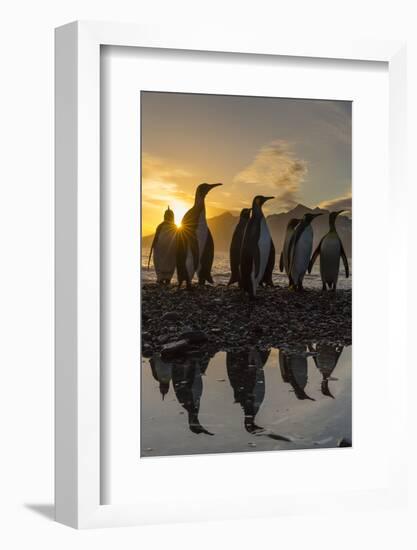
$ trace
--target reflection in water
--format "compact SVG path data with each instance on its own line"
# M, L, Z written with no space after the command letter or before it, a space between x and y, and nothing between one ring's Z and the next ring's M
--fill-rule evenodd
M226 364L228 377L233 390L234 398L235 403L239 403L243 410L244 414L244 426L247 432L254 434L259 434L264 432L264 428L259 426L255 423L255 418L264 400L265 394L265 377L263 368L270 354L270 350L264 351L254 349L249 351L227 352ZM287 438L271 433L264 433L262 434L275 439L289 441Z
M300 346L290 351L273 349L264 351L255 348L250 350L216 353L213 357L192 355L170 361L164 360L157 354L149 360L143 359L144 369L142 378L142 453L156 455L190 454L205 452L228 452L253 448L260 450L324 447L336 447L343 440L351 440L351 375L350 350L343 354L343 346L318 343ZM184 435L184 416L181 409L187 412L189 431ZM280 428L288 437L275 434L278 424ZM331 377L338 365L338 378ZM328 381L333 381L331 392ZM202 434L198 439L193 434Z
M160 355L155 355L150 359L150 363L152 374L155 380L159 382L159 386L160 392L162 396L163 401L165 396L168 392L172 375L172 367L171 363L162 360Z
M172 378L174 390L178 401L188 414L188 421L190 430L196 434L203 433L209 435L215 435L203 427L200 423L198 417L200 405L200 401L203 390L202 374L204 374L208 366L209 358L204 361L196 358L187 358L179 364L175 362L172 366Z
M233 390L235 403L239 403L243 410L244 414L244 425L246 430L250 433L254 433L264 430L255 424L255 417L264 399L265 393L265 378L263 368L270 354L270 350L261 352L256 350L247 351L231 352L227 353L226 364L228 377Z
M300 400L304 400L306 399L314 401L314 399L308 396L305 390L308 380L308 364L305 345L299 352L287 352L280 349L279 356L279 362L282 378L285 383L289 383L292 387L296 396Z
M343 346L339 345L334 345L323 343L319 343L314 347L313 345L309 345L309 350L314 353L313 358L316 366L322 374L321 390L323 395L335 398L330 391L328 384L329 380L333 380L331 376L343 351Z

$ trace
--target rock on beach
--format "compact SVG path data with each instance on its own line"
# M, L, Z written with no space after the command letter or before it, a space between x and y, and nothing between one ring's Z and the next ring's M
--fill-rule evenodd
M228 288L222 285L215 286L195 287L190 291L179 290L175 287L161 287L156 284L145 284L142 288L142 354L148 357L155 353L160 353L166 357L176 357L196 349L209 354L218 351L234 351L253 348L266 349L273 347L287 349L298 348L303 343L326 342L330 344L351 345L351 290L340 290L322 293L318 290L308 290L298 293L279 287L260 289L258 299L253 303L236 288Z

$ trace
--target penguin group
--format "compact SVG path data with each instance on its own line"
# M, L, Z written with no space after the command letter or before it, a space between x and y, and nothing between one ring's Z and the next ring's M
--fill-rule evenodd
M214 284L211 272L214 256L214 241L206 220L205 199L209 192L222 184L218 183L211 184L203 183L197 187L193 206L184 215L179 226L175 225L174 212L168 207L164 215L164 220L157 228L150 252L149 263L153 251L155 268L158 284L170 284L176 269L179 289L184 283L189 291L196 275L199 285ZM306 272L310 273L316 260L320 255L320 272L323 290L336 290L339 273L340 260L342 259L347 279L349 275L349 266L342 242L336 230L336 217L344 211L336 211L329 214L329 230L321 240L313 254L313 232L312 223L322 212L311 212L304 214L302 219L293 218L288 223L280 256L279 269L287 275L289 288L298 291L303 290L303 282ZM273 286L272 277L275 265L275 248L267 222L262 209L263 205L275 197L258 195L253 198L251 208L243 208L232 237L230 248L230 266L231 274L228 286L236 283L252 299L256 298L257 289L262 286Z
M168 208L164 216L164 220L157 228L151 247L148 264L149 269L152 251L154 255L154 265L157 276L157 282L161 284L170 284L176 268L179 288L185 282L187 289L191 289L191 283L196 273L200 286L206 282L213 283L211 272L214 256L214 245L212 236L207 223L205 204L205 198L212 189L223 184L219 183L212 184L202 183L196 188L194 206L186 212L178 227L175 223L173 212Z

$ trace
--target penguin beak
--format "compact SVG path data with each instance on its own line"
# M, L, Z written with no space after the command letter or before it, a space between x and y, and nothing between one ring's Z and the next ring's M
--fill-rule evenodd
M214 184L210 184L210 190L216 187L224 185L221 183L216 183Z
M270 196L266 197L263 197L262 204L269 200L271 200L275 198L276 197Z
M336 211L335 213L336 217L342 213L346 211L344 210L339 210L341 211Z

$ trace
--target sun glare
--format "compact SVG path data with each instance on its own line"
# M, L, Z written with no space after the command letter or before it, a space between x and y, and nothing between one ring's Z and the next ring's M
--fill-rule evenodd
M177 227L180 228L181 226L181 222L185 214L191 206L192 205L188 205L184 202L178 200L174 200L170 206L170 207L174 212L175 222Z

